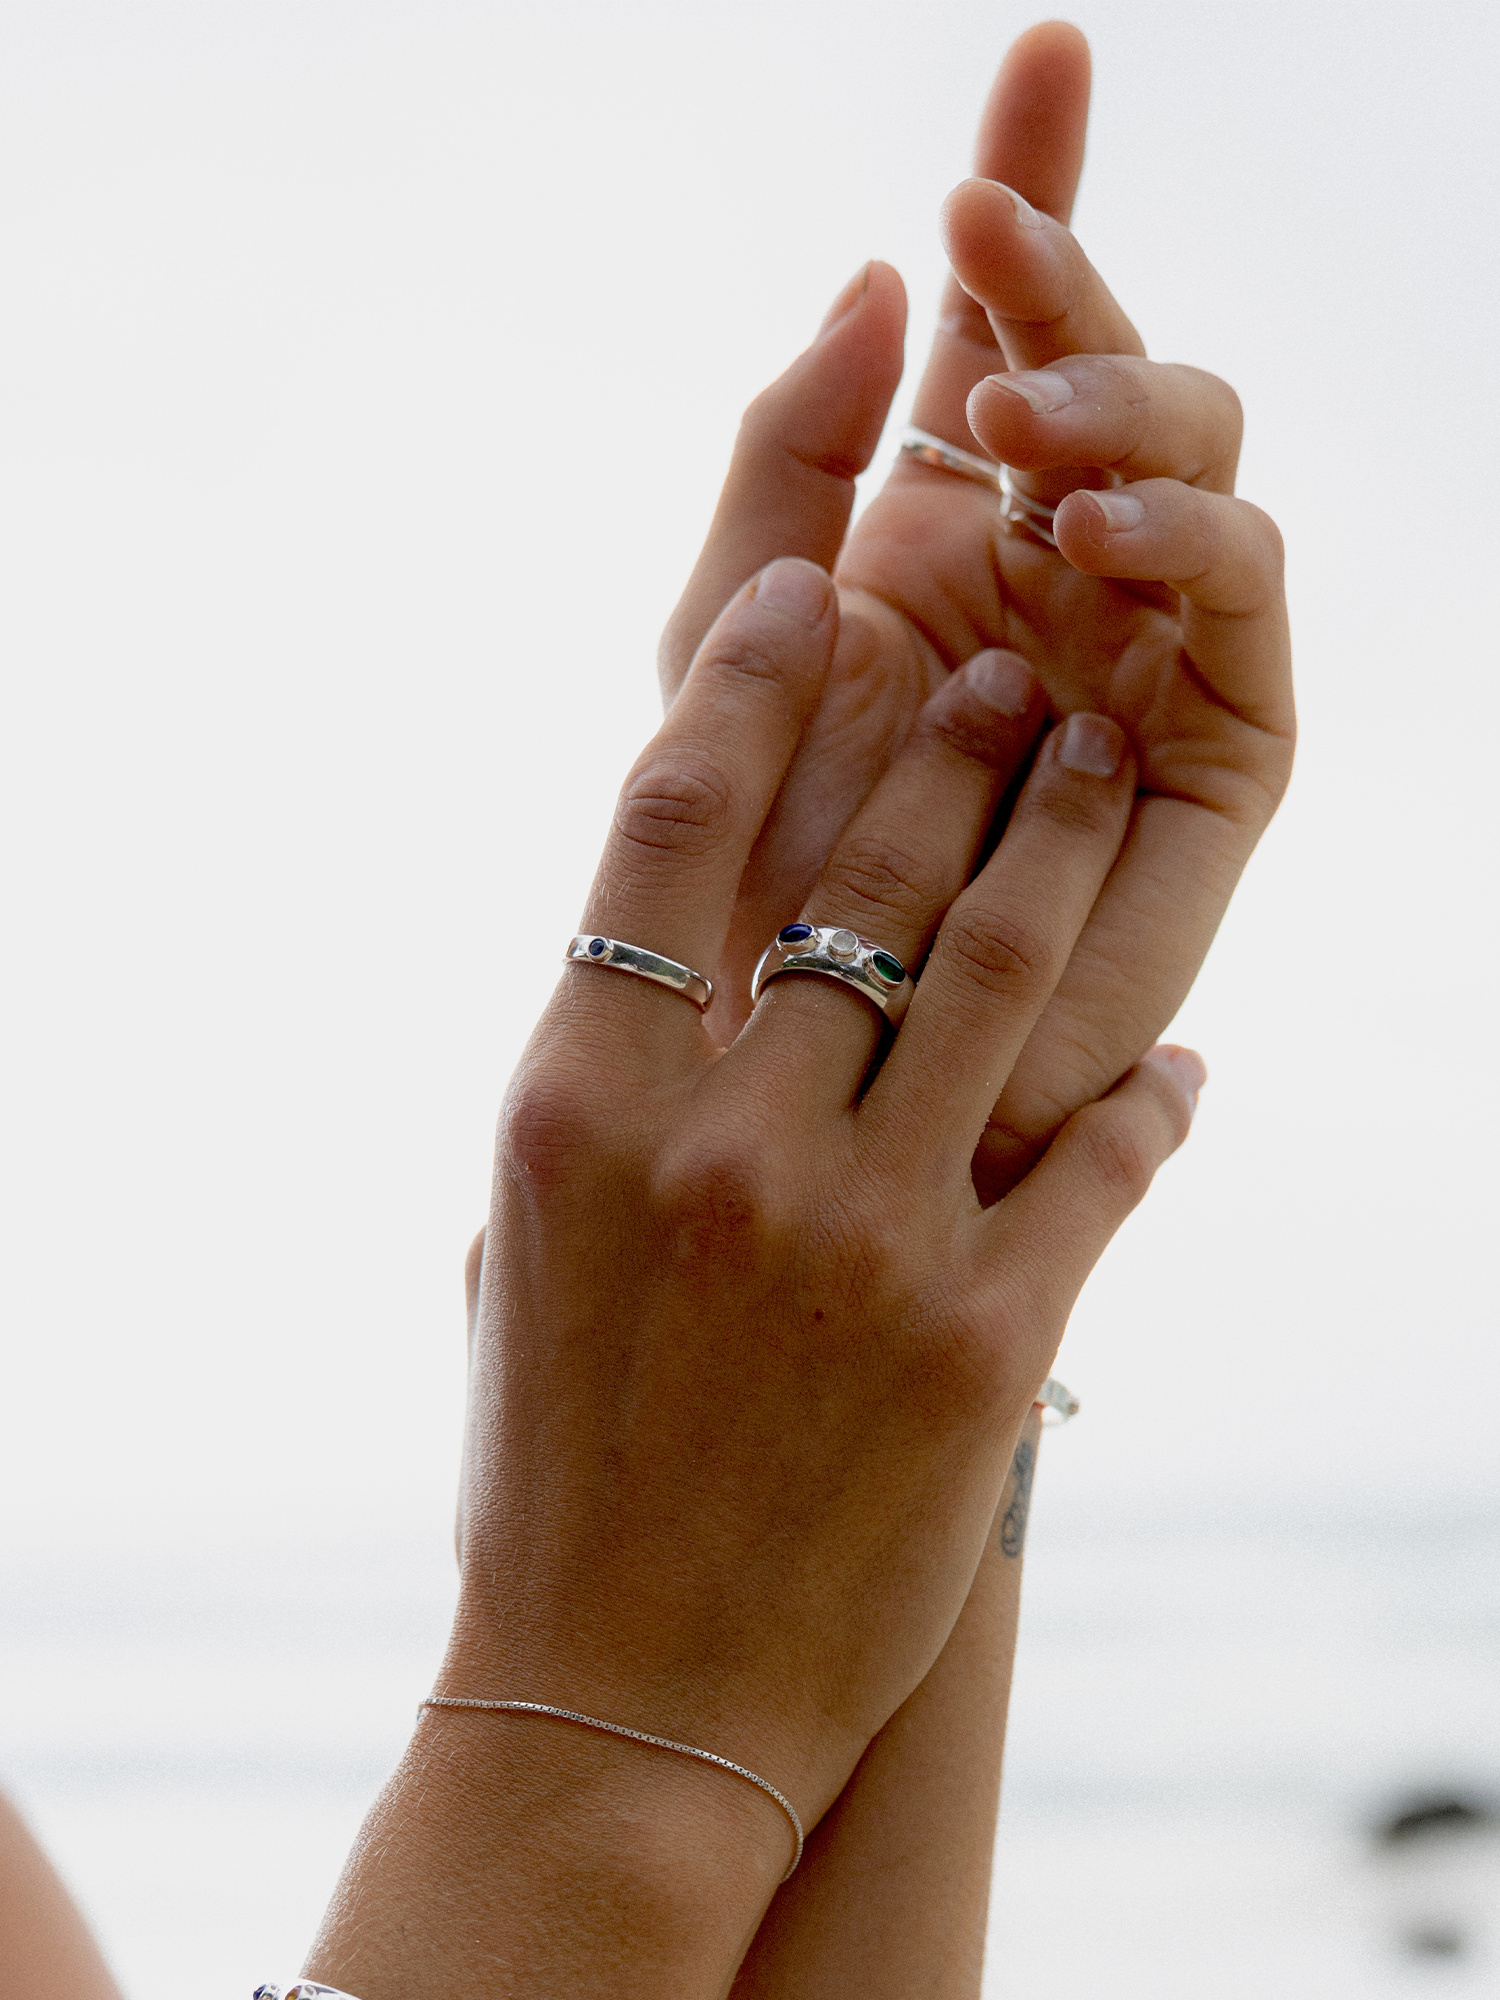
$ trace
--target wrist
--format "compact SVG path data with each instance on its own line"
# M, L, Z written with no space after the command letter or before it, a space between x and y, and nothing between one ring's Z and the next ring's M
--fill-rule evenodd
M693 2000L725 1990L785 1867L788 1833L775 1807L733 1776L680 1757L545 1717L459 1710L428 1710L353 1853L308 1966L311 1975L372 2000L400 2000L439 1977L472 1987L603 1996Z

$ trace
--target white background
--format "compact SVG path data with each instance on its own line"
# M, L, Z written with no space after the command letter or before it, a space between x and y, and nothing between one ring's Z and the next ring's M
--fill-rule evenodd
M484 1210L494 1109L574 924L616 782L654 718L653 644L706 523L742 403L804 344L844 279L873 254L906 275L917 359L942 272L934 225L1002 48L1031 15L970 0L647 0L639 6L13 0L0 17L0 627L3 634L4 1136L0 1559L16 1577L16 1686L108 1709L105 1633L41 1656L26 1604L152 1600L149 1579L217 1578L229 1631L265 1655L383 1560L421 1606L410 1696L438 1630L462 1384L461 1255ZM1304 737L1293 788L1175 1030L1211 1063L1198 1128L1086 1292L1058 1369L1085 1397L1087 1420L1048 1452L1055 1522L1392 1519L1444 1533L1497 1513L1493 1117L1495 690L1497 20L1490 6L1103 0L1072 11L1095 45L1097 105L1077 229L1159 355L1208 365L1237 384L1249 413L1242 488L1281 520L1289 544ZM9 1755L43 1821L53 1754L16 1722ZM194 1681L210 1746L227 1682Z

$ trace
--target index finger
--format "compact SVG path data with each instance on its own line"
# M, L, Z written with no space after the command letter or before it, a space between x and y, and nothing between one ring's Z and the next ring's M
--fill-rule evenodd
M718 966L740 877L821 691L838 628L837 603L828 574L809 562L789 559L773 563L737 596L708 633L676 703L625 783L587 905L584 928L598 940L622 943L697 971ZM632 1022L635 1037L646 1026L657 1057L664 1039L696 1057L707 1043L700 1015L682 997L646 980L599 977L610 961L606 953L601 964L571 970L570 1005L607 1023Z

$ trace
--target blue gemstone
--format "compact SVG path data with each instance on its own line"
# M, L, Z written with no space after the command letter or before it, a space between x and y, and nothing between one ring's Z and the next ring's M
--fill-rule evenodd
M597 958L603 955L608 949L608 941L601 937L593 937L587 947L588 954L592 957Z
M793 945L804 941L813 935L813 927L804 923L795 923L785 927L778 933L777 942L782 945Z

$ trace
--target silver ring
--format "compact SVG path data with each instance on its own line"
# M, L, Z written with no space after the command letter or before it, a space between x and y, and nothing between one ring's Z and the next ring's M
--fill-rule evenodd
M1043 1426L1054 1427L1067 1422L1078 1413L1081 1406L1078 1398L1057 1379L1048 1377L1034 1400L1034 1407L1043 1409Z
M256 1989L253 2000L320 2000L354 2000L354 1997L321 1983L305 1979L297 1981L283 1993L283 1989L275 1983L265 1983Z
M710 980L686 966L643 948L595 934L578 934L571 940L565 961L604 966L649 980L687 997L701 1010L708 1009L714 989Z
M915 990L915 982L895 955L846 928L797 922L784 927L758 960L751 983L752 1006L771 980L786 973L811 973L837 980L872 1002L896 1028L900 1024Z
M961 449L936 435L908 426L899 451L917 461L983 485L1000 493L1002 517L1050 547L1057 548L1053 525L1056 507L1047 505L1017 486L1012 468Z

